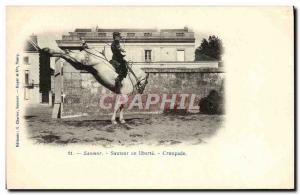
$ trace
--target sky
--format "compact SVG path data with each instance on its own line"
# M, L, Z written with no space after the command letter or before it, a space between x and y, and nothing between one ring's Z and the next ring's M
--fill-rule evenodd
M39 36L39 45L42 47L57 47L55 41L61 38L62 35L74 31L75 28L94 28L97 26L100 28L153 28L162 29L166 28L171 29L175 29L187 27L195 32L196 44L196 48L200 43L202 38L206 38L210 35L215 35L222 39L221 33L222 33L219 20L224 17L223 16L222 12L218 10L222 8L216 8L212 9L203 7L190 7L186 6L180 7L136 7L138 6L130 7L53 7L26 7L17 10L18 14L14 14L14 18L10 18L8 13L8 19L12 19L16 25L16 21L20 21L19 26L22 26L23 35L30 35L33 33Z

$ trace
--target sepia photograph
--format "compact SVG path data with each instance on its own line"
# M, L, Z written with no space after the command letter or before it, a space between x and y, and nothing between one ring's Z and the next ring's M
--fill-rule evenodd
M295 190L295 118L295 96L294 25L295 9L291 6L249 6L217 7L201 6L7 6L6 14L6 188L10 190L30 189L49 190L57 189L108 190Z
M129 145L148 144L155 145L198 144L203 143L219 129L225 119L224 114L224 79L225 75L222 58L223 47L221 39L212 33L206 37L202 37L186 26L179 29L160 29L154 28L136 29L132 28L110 29L97 26L89 28L77 28L67 34L30 35L24 45L24 56L18 56L20 63L20 74L24 74L24 81L19 83L23 88L25 94L22 98L27 105L25 117L30 139L37 143L54 144L97 144L109 147L115 145ZM39 41L48 46L41 48ZM57 40L53 39L59 36L62 37Z

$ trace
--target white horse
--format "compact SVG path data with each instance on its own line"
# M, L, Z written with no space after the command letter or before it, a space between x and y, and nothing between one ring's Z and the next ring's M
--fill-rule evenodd
M39 51L47 54L51 57L60 57L66 61L76 69L80 70L84 70L92 74L97 81L102 85L113 92L117 91L116 90L115 81L118 75L113 65L109 62L104 54L104 52L100 52L95 49L85 49L81 51L77 50L72 51L68 50L60 51L55 51L49 48L44 48ZM127 77L123 79L121 88L120 92L117 96L116 102L111 120L113 124L117 124L116 119L116 115L119 110L120 112L120 116L119 118L121 123L125 123L123 112L124 112L124 101L121 99L127 98L127 95L135 93L143 93L144 89L147 84L147 80L149 75L139 68L135 66L131 66L129 65L128 69L129 69Z

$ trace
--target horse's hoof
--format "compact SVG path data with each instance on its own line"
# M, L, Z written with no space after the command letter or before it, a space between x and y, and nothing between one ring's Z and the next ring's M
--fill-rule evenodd
M111 120L112 124L115 125L117 124L116 120Z
M120 121L121 124L125 124L127 122L123 119L121 120Z

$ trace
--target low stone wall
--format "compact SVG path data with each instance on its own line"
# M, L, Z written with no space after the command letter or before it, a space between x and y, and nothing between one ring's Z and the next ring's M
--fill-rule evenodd
M150 68L144 68L145 72L149 72L148 84L145 89L144 94L139 97L133 96L129 97L129 103L126 105L131 109L126 111L153 112L158 112L165 111L169 109L182 109L182 105L185 110L196 111L200 110L197 106L201 98L207 96L211 90L215 90L223 94L224 87L223 89L225 73L222 68ZM93 115L98 114L111 113L115 101L115 97L110 95L113 94L97 82L90 73L70 72L64 72L63 77L63 90L64 96L63 111L63 115L80 115L84 114ZM155 104L147 105L147 101L154 102L154 100L150 98L156 98L152 96L159 96L159 101ZM171 105L168 100L175 98L175 105ZM168 101L162 108L161 104L164 98ZM111 108L103 109L103 105L107 107L111 106ZM187 95L187 98L183 101L182 97ZM183 103L184 104L180 105L181 100Z

